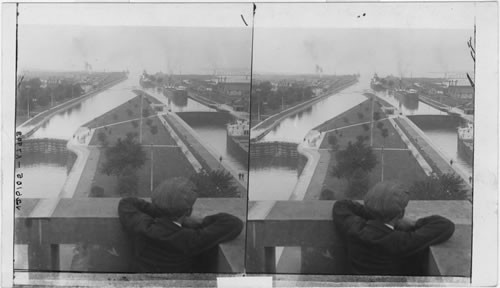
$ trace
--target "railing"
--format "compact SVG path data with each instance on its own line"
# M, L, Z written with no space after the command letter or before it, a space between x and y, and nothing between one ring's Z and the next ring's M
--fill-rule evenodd
M73 245L84 243L90 247L95 247L97 258L87 271L100 272L138 272L132 270L132 248L127 236L123 230L118 218L117 209L119 198L82 198L76 199L69 198L59 200L54 212L49 215L39 215L35 217L30 215L40 199L23 199L21 211L16 213L15 224L15 245L27 245L27 259L29 271L51 271L72 270L61 266L61 245L68 244ZM244 272L244 255L245 229L237 238L229 242L220 244L217 262L217 272ZM196 202L192 213L197 216L204 216L221 212L226 212L245 220L246 203L240 199L234 198L200 198ZM20 258L21 254L14 257Z
M246 271L250 273L291 273L332 274L340 275L345 274L347 265L344 244L335 230L332 220L332 208L335 201L260 201L249 203L249 210L247 228ZM446 217L455 223L455 232L449 240L441 244L430 247L430 252L427 265L427 275L432 276L459 276L470 277L471 259L471 240L472 236L471 223L472 214L471 205L468 201L410 201L406 211L406 216L414 219L436 214ZM300 271L284 271L282 265L291 260L300 261ZM323 252L328 251L327 263L316 258L314 248L319 249L323 248ZM287 248L281 251L278 247L295 247L293 258L287 255ZM282 261L276 258L287 259ZM300 254L296 253L299 248Z

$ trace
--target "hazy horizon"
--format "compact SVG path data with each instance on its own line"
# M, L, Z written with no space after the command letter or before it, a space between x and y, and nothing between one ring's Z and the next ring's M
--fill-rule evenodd
M469 30L406 29L344 28L340 29L332 28L256 28L254 46L254 73L259 74L309 74L316 73L317 65L322 69L324 74L371 74L392 75L405 77L429 75L433 73L473 72L473 63L466 42L473 33L473 27Z
M134 27L100 26L68 26L36 25L19 25L19 42L18 71L29 70L73 71L84 70L85 61L89 63L95 71L118 71L129 70L137 72L145 70L151 73L157 72L191 74L211 74L215 70L233 70L250 72L251 48L251 29L247 27L163 27L141 26Z

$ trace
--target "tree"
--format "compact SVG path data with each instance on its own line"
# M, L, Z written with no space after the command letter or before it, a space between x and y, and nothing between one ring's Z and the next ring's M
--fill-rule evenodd
M335 195L334 191L331 190L327 188L326 188L321 191L320 198L318 199L323 200L335 200Z
M136 128L140 125L136 122L138 121L133 120L135 121L131 121L132 126L135 128Z
M364 131L368 131L370 128L370 126L369 125L365 123L366 124L362 124L362 129L363 127Z
M127 109L127 112L128 116L133 116L133 111L131 109Z
M385 127L384 126L383 122L378 122L376 126L376 127L381 130Z
M347 193L350 199L355 199L361 198L365 195L369 188L369 180L368 173L364 170L360 168L357 168L353 173L351 177L348 182L348 189Z
M150 116L150 113L148 109L146 108L144 108L142 112L143 117L147 118L148 117Z
M338 148L338 140L336 136L330 134L328 137L328 142L332 147L333 150L337 150Z
M151 126L151 125L153 121L151 118L147 118L149 119L146 119L145 123L147 124L145 125Z
M360 169L366 172L370 172L374 168L377 163L377 161L372 149L364 143L364 137L358 137L356 142L353 144L350 140L347 147L343 150L336 152L336 156L337 164L333 170L333 175L338 178L344 177L349 180L353 175L356 170Z
M373 120L376 121L380 120L381 116L380 117L380 112L376 111L373 113Z
M120 195L124 197L127 196L134 196L137 194L138 180L135 170L131 165L127 165L121 172L118 176L118 183L117 190Z
M122 174L123 170L128 167L135 169L139 168L145 163L146 159L146 154L142 147L135 139L132 135L128 134L124 141L119 137L115 145L106 149L105 152L106 159L101 168L101 171L107 175L118 175Z
M410 186L409 191L411 199L418 200L465 200L467 197L467 191L462 187L463 181L459 176L454 173L448 173L439 175L433 174L424 180L416 181Z
M89 197L103 197L104 195L104 189L102 187L98 186L92 186Z
M194 183L196 187L196 191L199 197L207 197L211 198L224 197L239 197L239 194L237 188L233 183L233 176L229 173L222 169L220 170L213 170L208 172L204 170L194 174L189 179Z
M102 145L107 146L108 144L107 139L107 135L102 131L101 131L97 134L97 138Z
M364 118L364 114L360 112L358 112L357 115L359 119L363 119Z
M150 129L151 134L156 135L158 131L158 127L155 125L153 126L151 126Z

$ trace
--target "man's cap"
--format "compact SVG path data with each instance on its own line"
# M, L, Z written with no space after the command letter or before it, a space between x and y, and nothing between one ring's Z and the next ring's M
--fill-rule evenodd
M153 190L152 195L152 204L167 214L174 217L180 217L190 210L196 201L197 195L195 191L195 186L192 182L185 178L180 177L176 177L164 181Z
M364 204L370 214L376 218L385 221L389 221L402 214L404 211L409 201L409 195L405 186L398 182L394 181L384 181L378 183L368 191L364 198Z

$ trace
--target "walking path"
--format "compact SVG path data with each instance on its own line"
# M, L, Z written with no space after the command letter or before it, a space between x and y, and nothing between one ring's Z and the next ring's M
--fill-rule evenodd
M50 217L59 203L60 199L65 198L71 198L73 197L87 162L90 152L88 148L88 145L93 135L95 130L90 130L86 128L80 127L75 134L74 137L69 140L67 144L67 149L73 152L78 156L58 196L53 198L49 198L41 199L31 213L29 217Z
M116 122L109 124L104 125L93 128L94 129L100 129L105 127L109 127L121 124L135 121L143 119L152 118L157 117L158 114L165 114L160 112L160 113L148 116L149 117L141 117L127 120Z
M419 127L415 125L412 121L405 117L399 117L397 120L398 123L405 132L410 136L412 141L408 140L411 142L416 142L420 149L427 159L429 159L441 173L454 173L458 175L463 179L464 185L468 191L468 196L472 199L472 185L469 181L470 176L457 165L452 165L446 160L447 158L441 150L435 146L432 142Z
M430 176L433 170L429 163L426 161L425 157L421 154L419 150L412 142L396 123L393 118L389 119L389 120L403 141L411 152L413 156L421 167L427 176ZM406 120L411 122L408 118L404 117Z
M306 136L305 140L299 144L297 149L299 153L307 157L307 163L302 172L297 182L291 195L290 200L304 200L306 194L311 183L317 167L321 157L321 155L318 149L322 142L326 134L327 133L321 133L319 138L314 138L314 141L311 141L311 137Z
M168 112L167 114L157 115L158 118L163 125L168 131L176 143L178 147L180 147L183 154L184 154L195 170L196 172L200 172L202 170L202 166L201 164L191 152L189 149L181 139L177 133L172 127L166 120L164 117L168 117Z
M206 163L210 169L217 170L223 168L231 174L234 178L234 180L242 191L246 191L248 175L247 171L245 171L245 177L241 178L238 175L243 172L233 166L230 161L221 160L222 156L213 149L210 145L206 144L196 132L175 113L167 113L164 117L167 121L181 137Z

